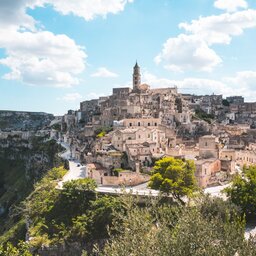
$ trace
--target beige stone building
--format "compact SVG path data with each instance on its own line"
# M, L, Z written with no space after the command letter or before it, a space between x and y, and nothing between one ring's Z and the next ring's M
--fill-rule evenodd
M184 124L190 124L191 113L186 102L181 94L177 92L177 87L167 88L151 89L149 85L141 83L141 79L140 68L136 62L133 71L133 88L125 87L127 88L114 88L112 94L112 95L95 100L85 101L80 104L82 120L86 123L92 123L94 122L98 124L98 120L102 126L112 126L114 121L119 121L125 119L130 119L143 118L141 126L146 126L149 122L151 126L161 123L172 127L176 127L177 123ZM135 121L129 121L128 125L132 122L132 126L135 126ZM146 118L152 119L146 123ZM160 120L153 120L154 118Z
M139 127L139 129L137 125L137 128L128 128L115 130L112 134L112 139L111 143L114 147L116 149L122 152L126 152L128 158L129 164L131 168L136 169L136 163L138 163L141 167L145 166L149 166L152 162L152 158L161 155L165 154L168 142L168 140L165 136L165 132L162 131L156 128L151 128Z
M219 142L217 137L213 135L205 135L207 136L200 137L199 140L199 157L204 158L219 158Z
M213 158L207 158L209 159L204 159L198 160L195 162L196 166L196 170L195 174L198 184L201 188L205 188L206 187L212 183L215 182L214 178L217 173L221 171L221 163L219 159Z

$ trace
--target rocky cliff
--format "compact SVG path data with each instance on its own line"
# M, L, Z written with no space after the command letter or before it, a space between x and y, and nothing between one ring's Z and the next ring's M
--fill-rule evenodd
M54 118L53 114L49 114L41 112L31 112L9 111L2 111L4 110L0 111L0 130L5 131L17 131L24 130L22 131L30 130L28 131L42 129L48 126L50 123Z

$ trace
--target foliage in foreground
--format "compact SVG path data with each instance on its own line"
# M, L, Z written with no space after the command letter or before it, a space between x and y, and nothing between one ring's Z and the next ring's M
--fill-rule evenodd
M176 199L181 200L181 197L185 196L189 196L198 189L196 183L195 174L194 176L195 169L195 165L193 161L187 160L176 159L172 157L167 157L157 161L155 165L153 170L153 174L150 180L149 186L153 189L158 189L163 192L172 195Z
M115 209L119 209L121 205L120 201L117 197L100 196L95 192L96 184L94 180L87 178L65 182L62 189L56 189L58 177L49 180L49 176L54 176L57 169L53 169L48 175L48 177L37 185L34 192L29 197L24 204L26 219L29 219L31 224L29 229L30 239L30 244L34 249L38 249L42 247L57 246L61 247L67 244L77 243L82 248L87 242L99 239L108 238L107 227L111 225L112 219L112 213Z
M5 246L1 245L0 246L0 256L32 256L32 255L29 249L29 245L24 242L20 242L17 247L13 246L11 243L7 243Z
M243 213L249 218L256 217L256 165L252 165L248 167L244 166L243 171L243 175L236 175L233 180L232 183L231 187L225 189L227 195L234 204L240 207Z
M244 238L244 222L239 216L233 206L231 209L219 200L209 198L205 198L202 202L198 202L197 206L192 207L180 206L171 206L168 204L160 204L157 202L152 202L145 207L141 207L132 200L127 205L127 215L117 214L111 232L111 237L108 241L104 249L100 254L102 256L125 256L129 255L138 256L142 255L155 256L185 256L216 256L214 255L229 256L233 255L245 256L256 255L256 242L251 239L247 242ZM214 209L221 209L221 214ZM205 206L207 202L207 210Z

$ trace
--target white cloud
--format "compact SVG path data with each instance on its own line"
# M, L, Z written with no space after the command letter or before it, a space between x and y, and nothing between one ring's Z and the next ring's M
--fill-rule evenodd
M43 5L48 4L52 5L54 9L64 15L67 15L72 14L76 16L81 17L88 21L93 19L97 17L98 16L106 17L108 13L115 14L116 14L124 10L126 4L131 2L132 4L133 0L78 0L74 1L68 0L34 0L35 4L38 5Z
M216 66L222 62L221 58L211 49L208 46L205 41L201 40L199 37L191 35L180 34L177 38L169 38L163 47L162 51L155 59L156 63L164 62L164 67L172 71L181 71L185 69L195 69L201 71L210 71Z
M255 92L256 84L256 71L252 71L248 70L249 71L243 71L237 72L235 76L231 77L227 77L222 80L229 84L230 84L234 90L238 95L240 95L244 96L247 100L256 102L256 90ZM234 94L234 93L235 92L231 93Z
M100 16L106 17L108 13L115 14L124 10L125 4L133 2L133 0L75 0L77 1L63 0L0 0L0 48L5 49L6 57L0 60L0 64L4 65L10 68L10 72L2 76L6 79L19 80L25 83L32 85L63 87L70 87L79 83L78 75L85 69L85 61L87 56L83 48L76 44L74 40L65 35L57 35L39 28L40 24L34 18L27 14L27 10L48 5L52 5L54 9L64 15L72 14L83 18L86 20L90 20ZM107 70L101 70L103 75L113 77L117 75Z
M30 16L26 13L27 4L32 1L24 0L11 0L13 1L7 0L1 0L0 3L0 21L1 27L7 29L5 30L24 28L32 30L36 29L35 28L36 21Z
M77 93L69 93L67 94L62 97L57 98L57 100L59 100L68 101L68 102L80 100L82 98L81 94Z
M93 77L111 78L114 78L119 76L115 73L110 71L106 68L104 67L100 67L96 72L91 75Z
M226 13L219 15L214 15L205 17L201 17L197 20L193 20L189 23L180 23L179 28L184 29L187 34L181 34L173 38L169 38L163 46L162 52L155 57L155 61L157 64L162 63L164 67L172 71L196 70L197 71L211 71L222 62L221 57L210 47L215 44L229 44L234 36L242 35L245 29L254 28L256 27L256 10L250 9L233 13Z
M40 5L39 1L33 0L22 0L16 1L2 0L0 3L0 48L5 49L6 57L0 60L0 64L7 66L11 71L2 77L10 80L18 80L30 85L50 86L59 87L70 87L79 83L78 75L85 69L85 60L87 56L82 47L76 44L72 39L65 35L56 35L50 32L38 29L38 23L30 16L26 12L28 7L33 8Z
M248 8L248 5L246 1L244 0L217 0L214 2L214 6L219 9L225 10L229 12L234 12L238 10L240 8L244 8L244 9Z
M232 41L232 36L238 36L243 33L244 29L255 28L256 26L256 10L246 10L242 11L230 14L231 13L227 13L219 15L214 15L205 17L201 17L197 20L194 20L190 23L180 23L178 27L185 29L185 31L192 34L197 36L205 41L208 45L217 44L228 44Z
M0 30L0 47L5 49L7 54L6 58L0 60L0 64L7 66L11 71L7 74L3 75L5 79L16 80L20 80L26 84L43 86L66 87L70 87L79 83L79 79L75 77L85 69L85 63L86 55L82 48L79 46L71 39L65 35L54 35L53 33L45 31L40 31L35 33L31 32L21 32L13 31L8 33L6 36L6 30Z

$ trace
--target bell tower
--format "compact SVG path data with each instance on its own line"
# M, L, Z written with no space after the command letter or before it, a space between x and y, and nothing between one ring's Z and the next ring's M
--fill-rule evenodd
M137 60L136 63L133 69L133 91L138 92L139 90L139 86L141 83L141 79L140 68L137 63Z

